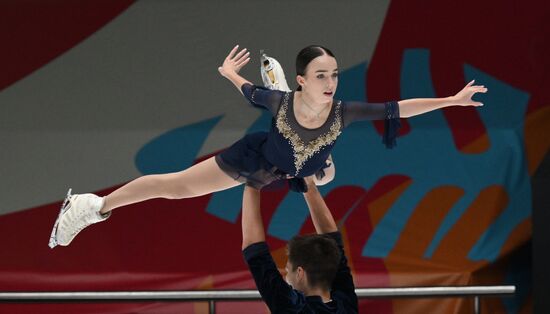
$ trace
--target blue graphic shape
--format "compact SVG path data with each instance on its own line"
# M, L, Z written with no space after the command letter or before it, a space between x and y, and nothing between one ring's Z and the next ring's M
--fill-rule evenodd
M237 223L238 216L241 210L242 198L244 190L244 184L230 189L213 193L205 211L219 218L232 223Z
M206 120L169 131L159 136L143 146L138 152L135 157L135 165L140 172L145 175L175 172L183 170L192 165L206 138L212 129L223 116L219 116L214 118Z
M269 131L273 117L269 111L267 110L262 110L264 109L260 110L261 114L255 121L247 130L246 132L247 134L257 132L265 131L265 132Z
M456 186L464 189L464 196L451 208L424 256L429 257L440 241L461 216L482 189L496 185L503 186L510 198L510 205L488 231L489 236L482 237L470 254L470 258L482 258L492 260L497 257L501 246L513 228L530 214L529 180L523 153L523 136L521 132L528 95L470 66L465 65L465 73L466 81L476 77L476 83L489 86L490 94L477 96L486 105L478 109L481 117L487 129L491 145L489 150L481 154L472 155L459 152L454 145L451 134L441 111L435 111L408 119L412 130L406 137L399 139L398 147L394 151L384 152L373 146L370 153L356 150L366 141L352 132L346 131L338 146L347 148L344 159L335 153L336 165L340 165L338 173L359 173L357 169L345 169L348 164L358 165L365 164L356 156L363 155L368 164L368 178L380 178L391 173L404 174L413 178L413 182L398 200L392 205L373 231L363 250L363 255L373 257L385 257L390 253L406 224L411 213L426 194L433 189L442 186ZM435 97L431 83L429 68L429 51L425 49L409 49L404 52L401 76L401 98L426 97ZM347 181L367 188L373 185L373 181L358 177ZM503 156L508 156L510 160L503 160ZM349 148L354 148L353 155Z
M286 241L290 240L294 235L298 234L303 224L309 216L309 212L304 199L301 193L289 192L278 207L271 220L267 231L270 235Z
M525 155L523 139L524 119L529 97L527 93L510 86L466 64L464 70L466 81L475 80L484 82L485 86L490 86L490 93L484 95L485 103L490 103L491 107L484 106L478 111L485 125L491 142L491 146L488 151L476 156L476 160L480 163L485 164L487 168L474 173L487 183L479 188L478 192L490 185L503 185L509 197L510 203L472 249L467 258L473 260L487 259L491 261L497 258L500 249L506 240L510 232L522 221L531 214L530 203L531 188ZM425 253L425 257L431 257L440 242L477 195L469 194L469 203L461 203L459 207L453 207L442 223L433 240ZM490 167L490 163L497 163L500 168ZM504 156L512 159L503 160Z
M505 243L509 235L518 224L522 222L531 215L531 188L524 144L525 113L529 99L529 94L490 77L477 72L473 68L467 67L465 72L467 77L480 77L488 82L494 92L488 95L487 100L498 105L500 111L492 116L485 112L481 112L482 118L488 128L488 132L494 147L499 147L509 153L505 155L494 152L492 158L499 160L502 167L495 175L499 180L501 184L506 186L506 190L509 196L509 204L489 227L470 251L468 257L472 260L487 260L492 261L497 258L501 248ZM503 156L508 158L503 160Z
M242 185L241 187L234 188L218 192L213 194L208 204L206 211L211 214L219 218L229 222L236 223L241 209L242 197L244 189ZM261 114L246 132L247 134L262 131L268 131L272 117L269 111L265 110L260 110Z
M350 68L343 71L339 74L339 82L337 90L335 96L336 99L342 99L350 101L364 101L364 99L368 99L366 92L366 82L365 78L367 71L367 62L363 62Z

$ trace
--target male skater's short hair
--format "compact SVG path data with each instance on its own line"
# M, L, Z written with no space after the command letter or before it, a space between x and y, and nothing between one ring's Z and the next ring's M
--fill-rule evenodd
M329 237L321 234L311 234L313 235L296 236L290 240L287 247L288 251L288 259L294 272L299 265L305 270L310 287L321 288L329 290L337 272L341 257L340 251L335 241Z

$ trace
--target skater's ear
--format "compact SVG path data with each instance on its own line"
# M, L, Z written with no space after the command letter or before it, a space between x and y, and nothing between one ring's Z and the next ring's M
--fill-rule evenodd
M305 78L303 76L299 75L297 75L296 80L299 86L299 88L297 90L301 91L303 86L305 83Z

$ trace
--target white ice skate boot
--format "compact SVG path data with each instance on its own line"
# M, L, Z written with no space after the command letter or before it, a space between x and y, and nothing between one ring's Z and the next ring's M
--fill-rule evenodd
M277 60L273 58L268 56L262 51L260 53L261 66L260 70L262 79L265 87L274 90L279 90L289 92L290 90L287 83L284 72L281 66Z
M104 202L103 198L93 194L79 194L71 195L71 190L70 188L62 205L60 213L53 227L48 247L53 248L57 245L65 246L69 245L79 232L88 226L92 224L106 220L110 216L110 212L103 215L99 212L103 206Z

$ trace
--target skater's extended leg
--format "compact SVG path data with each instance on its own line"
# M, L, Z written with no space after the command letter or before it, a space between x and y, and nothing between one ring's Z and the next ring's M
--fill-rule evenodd
M221 170L213 157L182 171L174 173L144 176L136 179L121 187L104 198L93 194L80 194L68 196L59 216L54 225L51 236L49 246L53 248L57 245L69 245L76 235L87 226L105 220L110 215L110 211L115 208L155 198L177 199L195 197L230 188L241 184Z
M182 171L173 173L142 176L126 184L105 197L105 203L100 213L104 214L118 207L155 198L178 199L195 197L230 188L242 184L233 179L220 169L213 156L210 158Z

